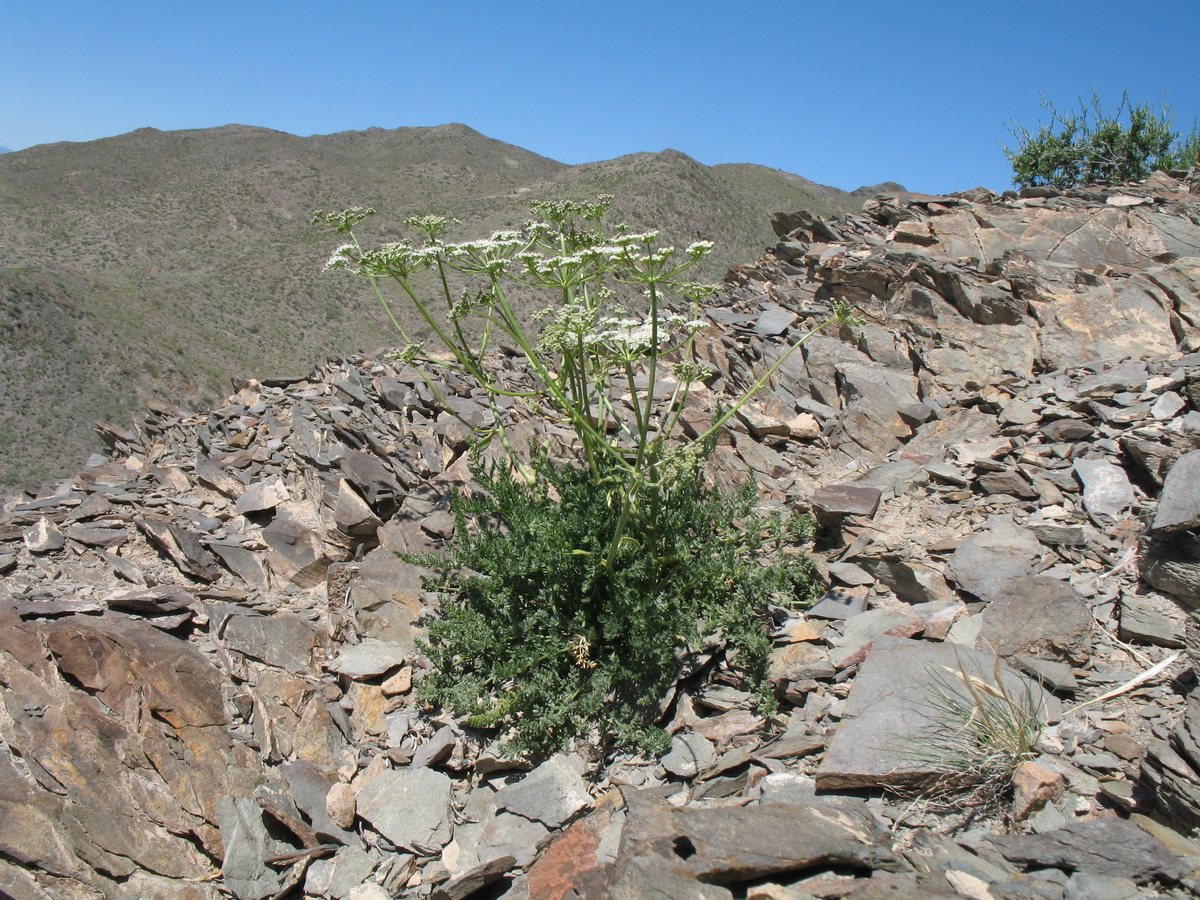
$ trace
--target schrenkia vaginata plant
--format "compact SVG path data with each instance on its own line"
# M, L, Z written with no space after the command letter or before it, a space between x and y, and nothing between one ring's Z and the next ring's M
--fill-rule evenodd
M702 240L681 251L659 243L659 233L605 227L612 198L534 203L535 222L482 239L448 244L442 237L452 222L434 215L405 220L422 237L365 249L353 231L374 210L356 209L313 216L346 237L326 265L368 277L383 310L404 343L395 358L414 367L434 394L444 401L432 372L449 368L479 385L492 409L494 426L478 434L471 472L485 493L455 498L458 549L440 567L478 572L449 575L438 584L448 595L441 620L430 625L429 652L438 672L426 679L428 696L475 715L476 724L515 723L517 748L551 749L603 718L622 743L648 743L653 692L670 685L676 648L694 640L697 625L734 628L729 609L745 617L750 608L741 586L768 588L758 606L779 595L782 581L814 583L810 569L782 556L769 566L762 561L766 544L779 541L783 524L753 517L753 497L726 498L703 486L702 465L718 432L788 358L783 355L699 433L684 437L681 418L693 389L714 374L698 360L696 337L707 326L696 306L719 288L685 278L714 245ZM519 458L506 427L506 408L515 401L574 432L579 457L572 462ZM403 326L381 284L391 281L420 321L421 341ZM513 303L519 291L543 291L551 302L526 326ZM487 358L501 347L517 356L529 380L518 384ZM509 466L485 465L480 450L494 438L505 448ZM618 292L643 294L646 313L633 314L616 304ZM848 307L840 306L799 341L830 325L854 323ZM751 669L766 659L763 641L744 654ZM712 594L712 584L724 585L725 604ZM680 313L675 297L691 304L690 315ZM699 573L712 581L705 589L696 583ZM451 284L469 284L456 298Z

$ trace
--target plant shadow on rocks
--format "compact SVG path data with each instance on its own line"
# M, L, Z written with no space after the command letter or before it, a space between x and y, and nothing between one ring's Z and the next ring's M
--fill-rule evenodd
M427 586L444 594L440 618L430 622L425 649L434 667L420 685L421 697L463 716L472 727L507 729L506 752L541 755L559 750L576 738L599 738L605 750L627 747L662 753L670 739L657 723L665 713L662 700L686 669L690 657L720 634L729 659L754 688L759 709L771 709L774 701L764 682L770 645L766 629L769 605L793 606L814 601L820 584L809 559L781 551L812 536L810 519L755 512L756 492L752 482L732 494L705 486L698 467L671 480L669 488L639 499L659 504L652 534L644 525L624 533L613 565L606 560L621 517L620 481L569 463L553 463L543 454L533 463L537 477L531 483L500 464L473 465L478 490L455 495L456 544L446 556L426 555L413 560L442 572Z

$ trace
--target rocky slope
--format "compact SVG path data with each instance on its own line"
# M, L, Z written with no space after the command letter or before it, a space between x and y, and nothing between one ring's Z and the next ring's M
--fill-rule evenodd
M722 236L708 276L715 280L730 266L758 256L772 239L768 222L772 212L805 206L822 213L860 209L865 196L815 184L788 173L742 164L708 167L673 149L571 167L480 134L461 124L304 137L244 126L171 132L146 129L98 141L37 146L0 158L0 343L0 485L62 477L99 448L89 427L96 417L126 422L150 400L212 407L228 390L231 377L307 371L316 352L349 353L386 344L391 328L362 284L322 273L321 266L332 247L328 233L309 226L313 210L371 206L381 211L361 232L371 242L396 240L411 214L438 213L464 221L455 239L479 237L527 220L531 199L588 199L602 192L620 195L615 215L635 228L660 227L681 246L711 235Z
M421 591L420 572L395 554L435 548L453 533L446 493L466 478L466 425L436 404L415 373L373 357L332 358L305 377L247 382L222 407L197 415L159 405L131 429L104 427L112 451L54 488L8 498L0 513L0 892L16 898L414 897L1083 898L1193 895L1200 887L1200 763L1200 625L1200 181L1156 176L1145 184L997 197L987 192L869 203L862 214L829 222L805 213L778 217L775 253L729 274L729 289L714 302L705 353L719 373L691 410L698 420L845 298L865 321L856 330L812 336L729 430L710 463L710 477L734 483L754 471L767 503L811 509L823 527L815 553L830 589L811 611L774 610L776 716L756 715L736 669L714 642L672 700L665 723L675 737L667 757L597 759L588 746L519 767L496 756L496 733L476 732L411 700L424 666L415 639L437 600ZM945 718L936 697L971 697L966 685L1026 712L1039 731L1035 756L1018 769L1012 794L996 795L928 748L966 723ZM484 414L467 384L446 384L456 414L469 422ZM523 441L567 439L514 410Z

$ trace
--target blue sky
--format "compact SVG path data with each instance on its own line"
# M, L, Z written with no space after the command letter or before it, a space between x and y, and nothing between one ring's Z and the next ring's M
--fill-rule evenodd
M570 164L674 147L707 164L751 161L847 189L888 180L930 193L1009 184L1010 173L1000 148L1010 119L1033 126L1041 116L1039 92L1063 107L1095 89L1111 104L1127 89L1134 101L1171 101L1186 132L1200 113L1200 84L1195 65L1200 36L1200 1L1168 0L1149 6L1109 0L851 2L798 0L639 0L517 0L366 0L338 4L313 0L140 0L5 0L0 17L0 145L18 150L39 143L92 140L147 126L168 130L248 123L303 135L461 121L490 136Z

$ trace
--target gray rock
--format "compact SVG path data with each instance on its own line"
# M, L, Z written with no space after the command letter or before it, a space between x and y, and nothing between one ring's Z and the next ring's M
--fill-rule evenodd
M421 745L413 755L411 764L414 768L434 765L440 762L452 752L458 741L460 733L456 726L449 725L440 727L432 738Z
M1182 411L1187 405L1186 401L1176 393L1171 390L1163 393L1151 408L1151 414L1154 419L1167 420L1172 418Z
M321 885L306 883L306 889L314 893L313 888L320 887L319 893L326 895L337 900L348 900L353 890L366 882L369 877L379 865L379 857L355 846L350 846L340 849L329 865L325 883Z
M219 631L222 643L229 648L270 665L295 673L308 673L312 668L312 653L318 642L318 638L311 625L297 616L286 613L269 616L238 614L228 616Z
M378 775L359 791L357 802L358 814L396 846L416 850L421 846L443 846L450 841L451 781L445 774L427 768L388 770Z
M832 588L807 612L808 616L817 618L830 619L848 619L866 610L866 596L865 592L850 591L842 588Z
M770 655L768 680L780 689L784 689L787 682L795 682L819 679L832 678L836 672L826 648L810 642L799 642L774 648Z
M592 802L580 773L584 764L578 757L556 755L535 769L521 780L498 791L495 797L495 807L541 823L550 828L559 828L590 806Z
M969 487L970 480L959 467L943 462L930 462L925 465L925 469L934 480L940 483L962 488Z
M1071 442L1089 440L1095 433L1095 427L1088 423L1077 419L1064 418L1048 422L1042 425L1040 430L1045 437L1051 441Z
M824 486L814 493L810 499L814 513L820 523L834 525L839 524L845 516L851 515L873 517L879 507L882 493L878 488L847 484Z
M950 572L960 587L986 602L990 601L1013 580L1030 575L1040 552L1040 545L1035 535L1027 529L1017 526L1009 516L994 516L988 521L986 530L975 532L959 545L949 563Z
M789 875L818 867L844 867L861 871L905 869L904 863L882 846L876 826L862 805L852 802L818 804L811 807L778 803L723 809L673 808L659 799L630 789L622 789L624 813L601 808L557 839L529 872L529 896L569 896L568 889L582 896L623 898L664 897L729 898L734 895L719 884L737 885L772 880L790 881Z
M1026 527L1043 543L1049 546L1058 547L1065 546L1069 547L1082 546L1087 543L1087 533L1082 526L1074 525L1065 525L1048 522L1029 521Z
M411 653L416 654L416 638L421 634L416 624L424 609L422 577L426 571L401 559L388 547L380 547L367 554L350 589L350 598L359 628L364 635L399 644Z
M1160 808L1170 820L1189 830L1200 825L1200 697L1194 691L1188 698L1183 715L1167 741L1152 741L1143 762L1142 771L1143 779L1154 789Z
M149 615L164 615L191 608L194 601L192 595L180 585L160 585L141 590L121 591L108 596L106 602L109 608Z
M311 510L284 507L276 510L275 517L262 531L263 541L275 552L267 558L273 570L303 588L315 587L323 581L331 561L326 555L320 523L311 515Z
M1033 499L1038 496L1038 492L1025 476L1017 469L1005 468L999 471L986 472L978 476L977 482L984 491L990 494L1007 494L1024 499Z
M530 865L544 846L550 841L554 832L543 823L506 811L498 811L485 820L479 832L474 850L480 865L499 859L514 859L516 867L526 867Z
M275 478L268 481L258 482L248 487L235 504L234 511L239 515L270 510L285 502L289 499L289 494L281 479Z
M347 845L356 839L352 832L345 831L333 822L326 809L326 798L333 782L314 764L302 758L282 764L280 770L287 782L290 797L309 823L314 833L320 838Z
M813 805L817 799L815 778L790 772L769 773L759 781L760 803L784 803L803 806Z
M1084 506L1097 524L1107 524L1118 521L1127 515L1135 499L1134 491L1123 469L1106 460L1079 459L1075 463L1075 471L1083 486Z
M930 476L925 469L910 460L904 459L875 466L861 479L855 483L861 486L874 487L891 492L896 495L902 494L914 486L927 483Z
M73 541L90 546L111 548L125 543L129 538L129 532L123 528L109 527L92 527L81 525L73 525L66 528L65 536Z
M1120 602L1120 638L1125 641L1136 641L1174 648L1185 646L1184 634L1187 616L1175 605L1153 595L1124 592Z
M1008 660L1035 679L1046 688L1052 691L1074 692L1080 686L1070 666L1066 663L1034 657L1016 655Z
M1000 416L1000 421L1008 425L1024 425L1033 424L1040 421L1041 416L1035 408L1027 402L1017 399L1013 399L1002 404Z
M46 517L41 517L32 527L25 531L23 539L25 545L32 553L46 553L61 549L65 546L66 539L57 526Z
M138 526L151 541L174 562L180 571L207 582L217 581L223 571L212 554L192 531L182 525L149 514L137 520Z
M1185 606L1192 608L1200 607L1200 535L1191 530L1183 531L1154 533L1147 545L1141 568L1143 578L1154 587L1184 602Z
M856 563L895 593L902 600L915 604L941 601L954 598L954 593L938 570L922 563L892 558L857 557Z
M1189 869L1181 859L1131 821L1114 818L1107 818L1069 824L1057 830L1038 835L995 835L986 840L1008 860L1037 868L1057 867L1067 871L1128 878L1141 885L1155 881L1175 885L1189 874Z
M628 815L616 864L619 872L623 861L642 856L655 856L663 867L678 868L695 879L707 882L730 883L803 870L820 860L821 864L865 865L871 869L897 870L903 866L881 843L869 839L877 831L864 810L854 806L808 808L784 804L764 804L718 811L714 809L669 809L654 801L627 792Z
M860 586L873 584L876 579L873 575L854 563L830 563L827 568L831 577L844 584L852 586Z
M281 873L269 867L264 860L291 849L272 838L268 832L258 803L251 797L236 798L227 796L218 801L218 816L224 853L221 866L223 884L240 900L258 900L275 895L282 885Z
M501 856L479 864L464 872L457 875L435 890L432 896L433 900L465 900L494 882L501 876L516 866L517 860L512 856Z
M1166 477L1160 499L1159 507L1153 523L1155 531L1177 531L1200 528L1200 449L1182 455L1171 468Z
M343 479L339 482L336 505L334 511L334 519L338 528L346 534L356 536L366 536L375 534L383 523L347 480Z
M794 312L781 308L773 308L765 311L759 316L755 325L755 332L760 337L769 337L784 334L797 317Z
M406 659L405 648L393 642L368 638L360 643L346 648L333 660L325 664L325 668L354 680L366 680L383 675L392 669L403 665Z
M890 629L904 625L912 620L911 616L905 613L888 609L871 609L854 616L847 620L842 634L830 652L830 658L834 665L840 668L869 644L881 637Z
M363 498L374 508L382 503L393 500L403 494L403 489L393 472L375 456L359 451L350 451L339 461L338 465L345 479L353 484Z
M670 751L662 758L661 763L666 771L680 778L691 778L712 764L716 758L713 744L701 735L694 732L678 734L673 737Z
M1136 882L1125 878L1076 872L1070 876L1063 896L1065 900L1138 900L1145 895L1140 892Z

